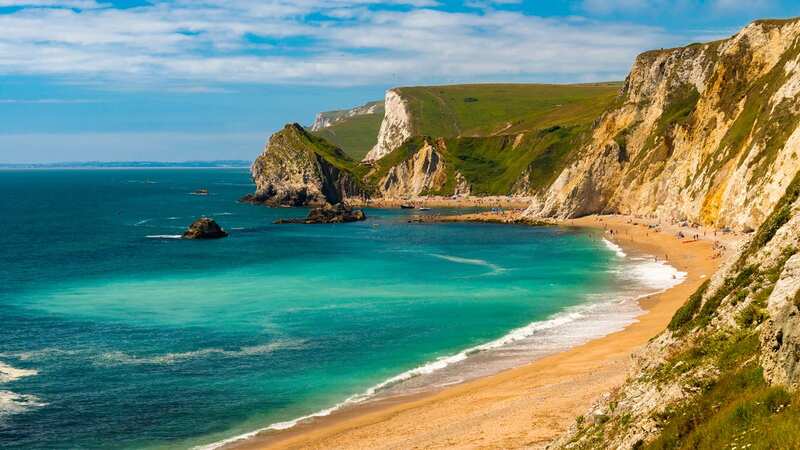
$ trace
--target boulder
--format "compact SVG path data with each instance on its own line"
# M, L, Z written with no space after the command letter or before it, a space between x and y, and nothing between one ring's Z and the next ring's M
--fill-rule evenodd
M182 235L183 239L213 239L222 238L228 236L228 233L223 230L214 220L206 217L201 217L192 223Z

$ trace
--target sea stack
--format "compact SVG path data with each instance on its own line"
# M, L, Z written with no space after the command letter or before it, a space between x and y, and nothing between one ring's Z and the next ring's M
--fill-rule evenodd
M192 223L184 233L183 232L182 238L187 239L213 239L222 238L228 236L228 233L223 230L214 220L206 217L201 217Z

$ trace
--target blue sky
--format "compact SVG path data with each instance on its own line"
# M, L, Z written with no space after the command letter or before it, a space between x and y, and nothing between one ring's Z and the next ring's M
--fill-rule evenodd
M269 134L287 122L310 123L317 111L345 108L382 97L387 87L402 85L505 81L516 82L573 82L623 79L637 52L727 37L755 18L800 16L800 2L781 0L582 0L564 1L474 0L462 2L443 0L401 0L386 2L367 0L149 0L0 0L0 162L251 159L259 152Z

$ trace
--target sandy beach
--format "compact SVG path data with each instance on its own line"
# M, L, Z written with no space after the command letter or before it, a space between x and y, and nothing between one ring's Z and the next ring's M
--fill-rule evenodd
M265 449L373 449L470 448L492 449L521 448L541 448L563 432L603 394L622 384L628 372L631 354L664 329L675 311L704 280L715 272L724 257L725 250L734 248L738 237L666 224L656 231L644 221L626 216L591 216L562 222L562 225L606 229L604 236L629 251L652 255L687 273L686 281L670 290L642 299L640 303L645 312L636 322L623 330L566 351L543 358L527 365L430 393L370 403L344 409L285 431L262 433L250 439L231 444L226 448ZM501 221L502 217L485 216L461 218L467 220Z

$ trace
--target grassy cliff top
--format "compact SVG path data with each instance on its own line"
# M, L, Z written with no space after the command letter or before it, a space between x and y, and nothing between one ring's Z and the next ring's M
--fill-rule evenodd
M395 89L408 101L416 134L440 137L451 137L462 136L469 137L511 134L523 131L532 131L556 125L565 126L589 123L596 119L615 98L622 86L620 82L562 85L552 84L477 84L438 86L408 87Z
M622 86L621 82L559 85L555 84L475 84L436 86L405 87L396 89L408 101L416 135L439 137L479 137L512 134L543 129L554 126L568 126L589 124L597 118L615 98ZM383 109L379 108L375 113L342 118L332 125L314 133L339 147L352 159L361 160L377 141L377 136L383 116ZM347 110L322 113L343 115Z
M313 135L323 138L341 148L351 158L355 160L361 160L376 143L378 134L383 117L383 110L381 107L377 113L358 115L341 119L337 122L330 126L314 132Z

